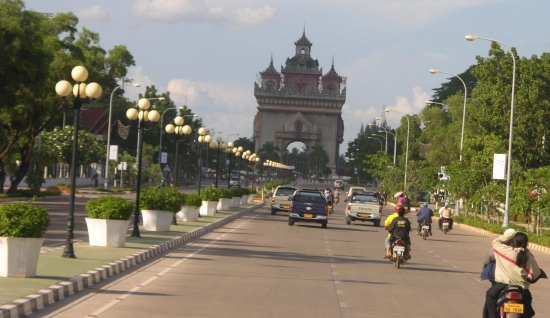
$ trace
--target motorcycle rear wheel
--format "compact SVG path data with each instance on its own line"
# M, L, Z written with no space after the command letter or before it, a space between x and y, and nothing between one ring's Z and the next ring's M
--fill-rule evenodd
M398 269L400 269L401 261L401 256L396 256L395 267Z
M422 237L425 241L427 236L427 231L423 230L422 233Z

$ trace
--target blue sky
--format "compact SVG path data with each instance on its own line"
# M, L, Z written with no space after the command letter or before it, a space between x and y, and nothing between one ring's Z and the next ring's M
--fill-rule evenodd
M432 94L432 90L446 81L449 75L428 73L433 68L459 75L475 62L475 55L486 56L491 43L483 40L468 42L463 37L469 34L498 40L510 47L515 47L521 57L550 51L549 23L550 2L542 0L237 0L155 0L55 1L33 0L25 2L27 9L51 13L73 11L80 19L79 28L84 26L100 34L102 47L108 50L116 45L125 44L135 58L136 66L131 68L128 76L141 85L155 85L161 92L169 91L177 105L183 105L187 94L187 105L202 118L207 128L215 128L224 139L231 134L251 138L256 105L253 89L257 74L267 68L272 53L276 70L294 55L294 42L300 38L305 24L307 38L313 43L311 56L318 60L325 73L329 70L334 56L336 72L347 77L347 100L342 113L345 129L341 153L345 153L348 142L356 137L362 123L366 124L382 115L382 105L407 113L418 113ZM134 100L142 89L127 88L127 97ZM398 123L401 114L387 113L391 126Z

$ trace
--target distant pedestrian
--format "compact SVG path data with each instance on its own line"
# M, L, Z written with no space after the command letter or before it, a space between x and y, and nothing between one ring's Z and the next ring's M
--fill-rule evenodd
M95 187L98 187L98 173L96 172L92 177L92 181L94 181Z

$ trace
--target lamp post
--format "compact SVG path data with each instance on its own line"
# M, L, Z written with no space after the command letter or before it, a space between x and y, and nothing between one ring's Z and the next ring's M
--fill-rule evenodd
M226 147L225 143L222 142L223 140L221 136L217 136L219 137L216 137L216 142L211 142L210 144L210 148L215 149L216 149L216 168L215 185L216 189L218 186L219 164L219 155L220 149L225 149Z
M512 150L513 132L514 105L515 81L516 63L514 55L510 48L503 43L497 40L485 38L473 35L467 35L465 37L467 41L471 41L479 39L498 43L506 48L510 54L513 60L512 90L511 93L511 104L509 128L509 142L507 164L506 196L505 211L503 222L503 227L509 227L509 206L511 175Z
M171 134L175 134L176 138L175 166L175 177L174 184L177 189L178 186L178 159L179 153L178 155L179 149L179 136L184 134L188 135L192 132L192 128L188 125L183 126L184 120L183 116L177 116L174 120L174 124L170 124L166 125L165 129L167 133ZM173 225L177 225L175 212L174 212L172 223Z
M234 150L234 144L233 142L229 142L229 137L234 136L239 136L239 134L231 134L225 139L226 141L226 148L223 150L228 154L227 156L229 157L228 172L227 174L228 178L228 188L230 188L231 174L231 154L232 152L236 153L237 152L232 150Z
M381 145L381 150L379 151L383 151L383 144L381 140L377 138L373 137L366 137L369 139L373 139L379 141ZM380 135L376 135L374 136L378 136Z
M192 128L188 125L183 126L185 116L177 116L174 120L174 124L170 124L166 125L165 129L167 133L171 134L175 134L176 138L175 169L175 185L177 188L178 182L178 157L179 143L180 139L179 136L184 134L188 135L192 132Z
M384 138L385 142L385 152L387 152L387 137L386 137L382 135L376 134L372 134L372 136L374 136Z
M163 119L164 115L168 110L181 109L184 107L171 107L173 108L169 108L164 111L161 116L160 134L159 149L159 157L158 162L160 166L161 163L162 145L162 135ZM192 115L178 116L181 117L185 118L188 117L198 117L198 115L194 114Z
M110 146L111 128L112 114L113 96L116 90L122 87L129 86L140 87L140 84L136 83L134 84L124 84L116 87L112 92L110 98L109 117L108 121L107 144L106 159L105 170L104 189L108 189L108 184L109 162Z
M248 151L245 151L243 156L242 157L243 159L248 160L252 154L250 150L246 150ZM246 182L248 182L248 162L245 162L246 173L246 177L245 178Z
M160 117L159 111L153 110L149 111L150 105L149 99L145 98L141 98L138 102L139 111L135 108L131 108L127 110L126 115L129 120L138 120L138 158L137 163L138 167L137 180L135 205L134 214L134 223L133 230L130 237L140 237L139 226L140 204L141 175L142 171L142 161L143 139L143 135L146 122L150 121L154 123L158 121Z
M199 136L198 139L199 145L198 143L199 149L199 160L198 167L199 165L198 173L199 171L198 191L199 196L200 194L201 187L202 169L202 144L209 144L213 138L209 135L207 135L207 131L204 127L200 127L198 131Z
M448 110L449 106L446 104L441 103L432 101L433 100L428 100L424 102L427 104L437 104L443 106L443 110L445 111Z
M385 150L387 153L387 131L384 127L385 132L386 130L385 143ZM377 125L373 123L369 123L368 126L375 126ZM382 128L384 128L381 125L379 126ZM381 131L379 130L379 132L383 132Z
M390 112L391 111L395 112L400 113L406 117L408 125L407 134L406 153L405 171L404 174L404 187L403 191L406 192L407 173L408 163L408 153L409 145L410 125L410 121L407 115L406 114L395 110L387 109L386 108L386 112Z
M442 71L435 69L431 69L429 70L431 74L442 73L454 76L459 79L462 83L464 87L464 102L463 111L462 124L461 135L460 154L460 161L462 161L462 153L464 137L465 118L466 112L467 92L467 87L465 83L459 76L455 74Z
M240 146L237 148L237 152L234 154L238 157L239 157L238 171L239 179L239 189L241 186L241 161L244 154L244 148Z
M88 72L84 66L76 66L71 70L71 75L76 83L73 87L70 82L63 80L59 81L55 87L55 91L61 98L63 105L72 92L74 96L72 109L74 110L74 122L73 145L70 172L71 183L70 186L70 202L67 226L67 234L65 248L62 257L71 258L76 258L73 247L74 229L74 210L75 196L76 174L78 143L78 135L80 115L83 99L89 97L92 102L100 96L102 92L101 86L94 82L87 84L83 83L88 78Z

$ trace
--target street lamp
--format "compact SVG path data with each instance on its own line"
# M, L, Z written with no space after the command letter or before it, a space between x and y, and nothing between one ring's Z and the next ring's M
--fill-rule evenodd
M209 146L213 149L216 149L216 168L215 185L216 189L218 187L218 183L219 165L219 155L220 149L224 149L226 148L226 144L222 142L223 140L221 136L217 136L216 138L216 142L211 142Z
M148 98L141 98L138 102L139 111L135 108L131 108L127 110L126 115L129 120L138 120L138 158L137 163L138 167L137 180L135 205L134 216L134 225L131 237L140 237L139 226L140 204L140 192L141 184L142 162L143 136L145 125L148 121L155 123L160 119L160 114L155 110L149 111L150 106L150 102Z
M459 76L455 74L442 71L435 69L431 69L429 70L431 74L442 73L454 76L459 79L462 83L464 87L464 102L463 111L462 126L461 135L460 154L460 161L462 161L462 153L464 137L465 118L466 112L467 92L467 87L465 83Z
M192 128L188 125L183 126L185 116L177 116L174 120L174 124L170 124L166 125L165 129L167 133L171 134L175 134L176 138L175 169L175 180L174 184L177 188L178 180L178 156L179 140L179 136L184 134L188 135L192 132Z
M407 133L406 154L405 170L404 175L404 187L403 191L406 192L407 173L408 163L408 153L409 145L410 125L410 121L407 115L406 114L395 110L388 109L384 110L387 112L391 112L391 111L395 112L400 113L407 119L408 126Z
M212 141L212 137L209 135L207 135L207 131L204 127L200 127L198 131L199 137L198 136L199 148L199 171L198 192L199 196L200 194L201 187L202 167L202 144L208 144Z
M387 153L387 132L386 130L385 143L385 150ZM369 123L368 126L375 126L377 125L373 123ZM379 126L382 127L382 125ZM383 131L378 131L381 132ZM384 129L385 131L385 128Z
M88 78L88 72L86 68L82 66L76 66L71 70L71 75L76 83L73 88L70 82L63 80L59 81L55 87L55 91L61 98L62 104L66 106L66 101L72 92L74 96L73 100L74 120L73 144L70 176L71 180L70 189L70 202L67 229L67 234L65 248L62 257L71 258L76 258L73 247L74 211L75 196L76 174L78 143L78 135L80 115L83 99L89 97L92 102L101 96L102 90L101 86L94 82L88 84L82 83Z
M241 186L241 161L244 154L244 148L240 146L237 148L237 152L234 154L238 157L239 157L238 171L239 181L239 189Z
M465 37L467 41L471 41L479 39L498 43L506 48L510 54L513 60L512 90L511 95L511 110L509 128L509 143L508 152L507 171L506 194L505 212L503 222L503 227L509 227L509 206L511 174L512 151L513 131L514 104L515 82L516 63L514 55L510 48L501 42L497 40L485 38L473 35L467 35Z
M183 108L183 106L181 107L175 107L169 108L164 111L161 116L160 134L159 149L159 157L158 162L160 166L161 163L162 145L162 135L163 119L164 115L168 110L181 109ZM191 115L179 116L184 118L187 117L198 117L198 115L195 114Z
M424 102L427 104L437 104L443 106L443 110L445 111L448 110L449 106L446 104L441 103L432 101L433 100L428 100Z
M125 84L118 86L112 91L110 99L109 116L108 122L107 143L106 162L105 166L105 170L104 189L108 189L108 182L109 164L110 144L111 130L112 110L113 98L114 92L118 89L122 87L129 86L140 87L140 84L136 83L132 84Z
M370 134L373 136L384 138L385 142L385 152L387 152L387 137L383 136L384 135L374 134Z
M229 142L229 137L234 136L239 136L239 134L231 134L225 139L227 143L224 152L227 153L228 158L229 156L228 173L227 172L228 179L228 188L230 188L231 174L231 154L232 152L235 153L238 151L236 150L233 142Z
M377 138L371 137L366 137L369 139L373 139L379 141L381 145L381 150L379 151L383 151L383 144L381 140ZM374 136L378 136L380 135L376 135Z

